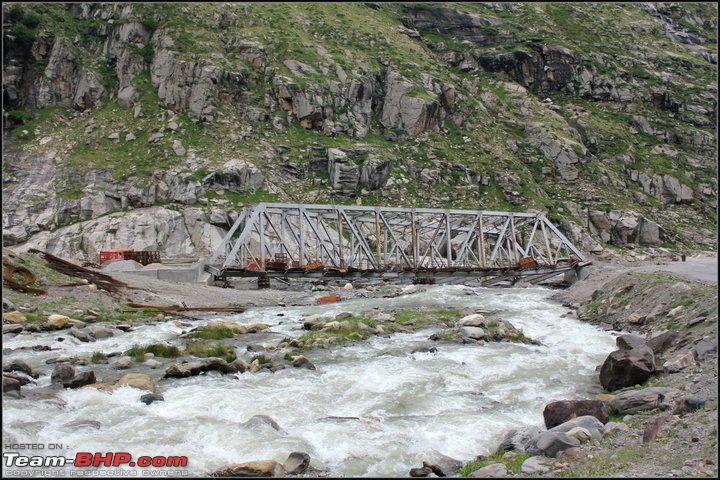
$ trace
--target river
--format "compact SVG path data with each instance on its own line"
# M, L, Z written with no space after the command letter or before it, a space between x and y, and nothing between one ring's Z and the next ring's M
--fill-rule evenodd
M491 454L509 428L532 425L543 426L542 411L547 402L560 399L589 398L601 389L593 379L595 369L614 348L614 336L588 324L563 316L567 309L549 299L553 291L541 288L490 289L440 285L419 293L388 299L356 299L324 306L255 308L226 318L243 323L264 322L279 338L302 335L301 318L318 313L331 317L342 311L360 313L375 309L467 307L495 312L541 344L488 343L483 346L428 342L428 338L436 329L371 338L363 342L306 353L318 369L314 370L288 368L274 373L267 371L223 376L215 372L191 378L167 380L159 385L165 401L146 405L138 401L140 391L126 386L110 393L93 389L63 390L58 399L3 399L3 443L62 444L62 450L34 452L74 457L77 452L127 452L136 456L188 456L188 474L202 477L227 464L270 458L282 463L293 450L309 453L314 467L326 469L334 476L407 476L410 469L440 453L467 462L479 454ZM37 387L25 386L23 392L48 385L51 366L43 363L51 357L127 350L133 345L174 339L182 330L172 322L137 326L131 332L92 343L81 343L72 337L57 343L58 332L4 336L5 361L19 357L48 374L39 378ZM46 343L61 349L47 352L19 352L12 349ZM267 415L278 423L280 431L263 422L246 422L256 415ZM416 347L435 345L438 352L411 353ZM75 421L100 421L100 426L67 426ZM146 469L122 467L128 473L144 473ZM194 327L209 320L195 320Z

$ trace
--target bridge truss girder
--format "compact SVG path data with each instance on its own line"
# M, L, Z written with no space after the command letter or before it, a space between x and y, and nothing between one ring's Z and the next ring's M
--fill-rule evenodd
M228 272L266 272L277 268L273 261L279 257L287 260L286 270L302 271L310 264L321 265L322 269L343 272L415 272L459 269L465 271L490 271L522 267L536 269L538 274L552 273L560 263L576 265L587 261L584 256L543 214L509 212L414 208L410 209L366 206L287 204L279 203L263 203L244 209L217 249L206 263L206 269L217 276L223 276Z

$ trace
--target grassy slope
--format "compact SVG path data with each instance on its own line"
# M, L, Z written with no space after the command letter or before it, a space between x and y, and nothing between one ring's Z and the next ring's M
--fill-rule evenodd
M423 71L438 80L451 82L464 97L463 107L470 120L469 127L461 130L445 122L446 133L429 133L424 147L412 142L389 142L382 137L383 130L376 118L369 136L359 141L343 136L329 137L291 125L285 134L276 134L269 124L254 125L250 135L232 141L231 135L249 127L228 105L218 109L227 123L195 124L185 115L179 115L180 128L153 145L146 141L163 120L157 94L145 73L134 80L142 95L143 117L137 118L108 99L92 116L97 126L91 134L83 134L88 119L57 108L31 113L36 118L11 134L25 148L43 149L66 145L72 175L91 167L111 168L118 180L134 175L144 180L154 169L169 169L181 161L172 152L172 142L177 139L217 165L231 158L246 158L270 173L277 165L264 164L257 156L271 144L291 147L285 154L290 161L306 162L305 146L312 144L350 148L357 144L372 145L374 157L392 160L391 177L408 177L408 165L419 168L434 167L427 154L431 148L436 157L494 177L490 187L456 188L449 169L442 172L448 181L433 186L434 198L428 200L426 191L414 181L385 198L373 192L363 203L385 203L408 206L427 205L516 210L551 207L558 217L572 218L564 204L568 199L585 206L593 195L617 208L639 208L627 193L614 189L612 182L627 179L626 167L617 157L625 153L636 160L632 168L651 173L670 173L694 187L716 174L713 169L691 167L687 157L695 153L680 144L678 158L652 154L651 149L662 141L651 136L631 134L632 115L623 111L625 105L601 104L558 93L547 94L562 108L560 112L568 121L575 111L587 116L589 135L598 141L599 151L594 160L581 166L580 184L546 183L538 171L551 164L524 142L523 122L538 121L567 138L567 124L540 108L529 119L516 112L525 95L506 91L503 76L481 72L474 76L444 65L427 45L398 32L404 12L399 4L384 4L376 11L359 4L244 4L135 4L138 19L169 31L180 59L211 63L247 76L249 101L261 109L265 92L271 87L262 77L240 61L232 45L237 38L259 42L267 53L267 63L281 75L292 76L283 61L291 58L319 68L325 63L330 73L293 79L302 88L327 87L327 79L338 81L334 66L321 53L319 46L353 78L366 74L384 74L387 62L394 65L409 79L416 83L419 97L431 96L422 87L418 77ZM596 65L597 70L617 76L624 70L630 78L649 84L660 84L654 64L662 64L664 69L683 72L682 85L670 83L680 98L717 84L716 69L664 35L656 20L631 4L507 4L506 10L494 11L484 4L448 3L448 7L512 20L529 28L504 27L517 41L491 46L512 51L531 38L571 48ZM83 42L77 52L110 88L117 82L111 69L93 60L99 48L98 40L84 33L99 20L76 20L55 5L32 4L55 35L71 38L81 34ZM333 195L321 178L281 186L280 199L303 201L308 192L318 192L318 200L327 200ZM668 129L684 125L679 120L645 102L637 113ZM474 99L490 91L510 122L503 123L478 107ZM526 200L524 205L510 205L498 184L498 178L510 183L507 189L519 191ZM443 42L447 49L467 53L468 46L456 39L428 34L433 43ZM717 45L716 33L709 28L685 25L707 39L706 47ZM705 3L686 7L717 17L717 8ZM474 94L461 84L461 79L478 80L478 94ZM712 208L699 222L710 228L717 220ZM646 55L647 61L634 60L628 52L628 45ZM512 153L506 141L515 140L523 149L521 154ZM40 147L37 140L48 135L57 140ZM121 141L113 144L106 136L120 131ZM624 56L631 62L621 66L612 59ZM232 198L233 203L252 202L256 198ZM138 138L134 142L123 141L130 131ZM193 29L187 28L187 18L193 18ZM651 199L649 209L661 207ZM68 193L79 195L79 186ZM523 156L537 159L530 163Z

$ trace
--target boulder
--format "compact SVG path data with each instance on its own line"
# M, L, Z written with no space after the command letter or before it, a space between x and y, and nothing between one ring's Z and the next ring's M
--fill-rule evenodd
M714 338L704 338L697 342L693 348L693 352L698 360L703 360L707 354L717 353L717 337Z
M654 336L647 341L647 346L650 347L655 355L660 355L666 351L672 346L679 335L677 331L667 331Z
M566 432L568 436L575 438L582 443L589 441L592 437L591 433L586 429L582 427L574 427Z
M469 338L475 340L479 340L485 338L485 332L482 328L474 327L461 327L458 331L459 335L464 338Z
M76 373L75 366L68 364L59 364L55 366L51 375L51 383L64 385L69 383L75 377Z
M525 474L531 475L549 472L555 462L553 459L542 456L532 456L523 462L521 466L521 472Z
M693 395L691 396L684 396L676 399L674 403L673 412L674 415L680 415L697 410L707 403L707 398L701 396Z
M688 367L689 366L696 365L694 354L692 351L681 351L674 356L663 364L663 370L668 373L676 373Z
M666 426L672 422L673 418L672 414L666 413L668 414L662 414L656 417L650 419L646 422L643 434L642 442L645 443L657 440L661 432Z
M254 461L238 464L233 464L222 467L215 471L211 476L216 477L282 477L285 473L282 465L273 460L262 460L258 461Z
M95 341L95 337L89 334L89 332L85 331L75 328L71 328L68 333L82 342L88 342Z
M29 376L34 377L33 372L30 366L24 361L20 359L13 359L2 367L3 372L12 372L14 371L21 372Z
M583 416L577 417L570 420L550 429L549 431L556 432L568 432L578 427L582 428L588 431L592 438L600 438L605 432L603 423L594 416L590 415L585 415Z
M20 381L14 378L4 375L3 376L3 380L2 387L3 395L9 395L17 398L21 398L21 385Z
M198 375L203 372L214 370L224 373L236 373L238 370L236 366L227 362L223 359L218 357L209 357L200 360L180 363L172 365L166 370L165 378L180 378Z
M536 451L536 446L535 446L537 439L543 430L535 426L530 426L519 429L513 429L507 432L497 449L495 453L502 453L506 451L531 452Z
M330 181L333 189L342 192L355 192L359 181L359 167L347 158L347 154L341 150L336 148L330 148L328 151L328 172L330 176Z
M543 412L546 428L550 429L579 416L592 415L603 423L607 423L609 419L605 407L604 402L597 400L561 400L547 404Z
M508 472L507 467L502 463L492 463L472 472L468 477L477 478L493 478L508 477Z
M128 373L119 379L116 384L116 387L127 386L149 391L153 393L157 393L157 387L153 378L146 374L138 373Z
M128 356L123 356L118 359L112 364L114 368L119 369L126 369L132 367L133 363L134 362L132 357Z
M156 401L164 401L164 397L161 394L157 393L151 393L149 394L145 394L141 396L139 400L147 405L149 405Z
M291 475L297 475L305 473L308 468L310 464L310 457L307 453L301 452L292 452L284 463L283 466L285 473Z
M485 324L485 317L480 314L473 314L460 318L456 324L461 327L483 327Z
M611 391L617 390L626 387L641 384L650 378L653 374L655 370L655 360L653 352L649 347L641 347L628 350L617 350L608 355L600 370L600 382L604 389Z
M665 387L655 387L639 390L634 390L621 393L615 396L609 403L610 409L621 414L634 414L645 411L656 409L666 410L672 407L671 401L674 397L678 396L680 392L676 389Z
M241 423L241 425L255 429L262 428L260 429L269 427L283 435L287 435L287 433L274 419L267 415L255 415L245 422Z
M3 313L3 322L17 324L23 323L27 321L26 315L23 312L16 311L9 312Z
M556 457L558 453L568 448L576 447L580 446L580 441L577 439L568 435L567 433L555 431L547 431L549 432L544 432L538 437L536 446L543 456Z
M68 327L70 323L70 318L64 315L53 314L48 317L47 321L47 325L52 329L57 329L55 330L63 329Z
M621 350L630 350L634 348L642 347L646 345L646 339L638 335L630 334L624 334L626 335L621 335L616 338L616 343L617 347Z
M310 360L305 357L301 355L294 358L292 362L293 367L300 368L304 368L314 370L316 369L316 367Z
M2 333L5 334L18 334L22 332L23 330L23 326L19 324L7 324L2 326Z
M88 385L96 383L96 379L94 371L84 371L74 376L69 382L63 385L70 388L79 388Z

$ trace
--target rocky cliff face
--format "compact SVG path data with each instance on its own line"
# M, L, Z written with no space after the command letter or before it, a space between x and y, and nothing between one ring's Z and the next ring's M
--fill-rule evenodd
M3 245L26 243L60 255L93 260L100 249L113 247L158 248L166 255L200 255L212 250L243 206L261 201L330 202L546 212L584 250L598 252L610 246L647 246L714 247L717 200L717 7L709 4L373 4L296 4L4 4Z

